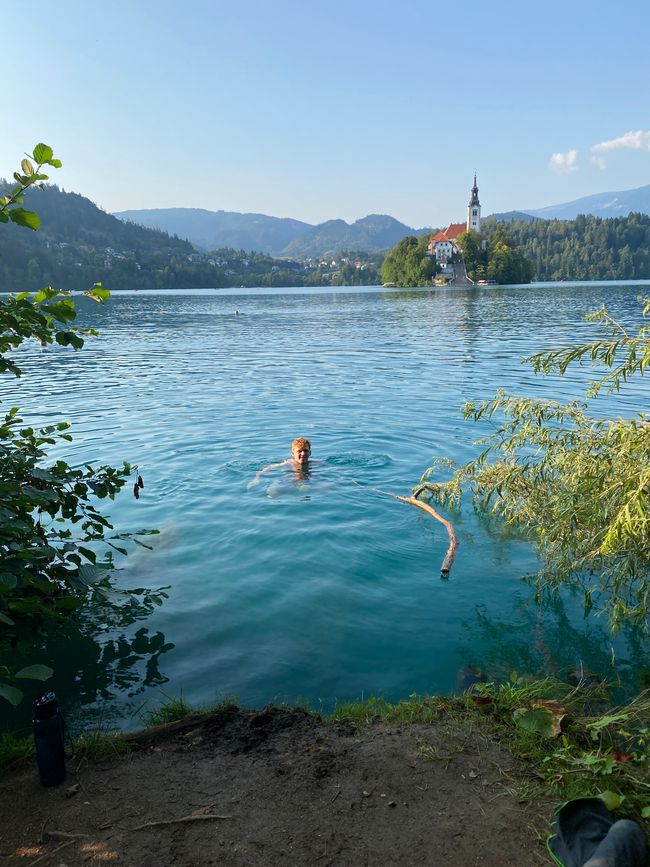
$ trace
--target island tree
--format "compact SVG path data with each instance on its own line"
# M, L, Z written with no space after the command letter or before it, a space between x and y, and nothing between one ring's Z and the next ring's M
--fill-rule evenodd
M489 279L501 284L529 283L535 272L531 261L517 248L503 224L498 224L487 241L475 232L469 231L460 235L457 241L469 276L471 280Z
M402 239L388 254L384 260L381 270L381 278L383 283L391 283L404 288L430 285L438 269L434 258L428 255L429 234L420 237L408 236Z

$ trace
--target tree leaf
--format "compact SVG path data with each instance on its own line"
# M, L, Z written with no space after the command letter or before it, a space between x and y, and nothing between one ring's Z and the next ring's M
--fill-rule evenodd
M23 694L21 690L6 684L0 683L0 697L3 698L15 707L20 703L23 697Z
M544 737L554 737L559 733L553 713L545 708L517 708L513 714L513 718L517 726L527 731L541 735Z
M91 585L96 583L109 576L109 573L104 569L88 564L84 564L79 569L79 578L87 585Z
M611 791L612 790L606 790L597 795L605 804L610 811L613 811L619 808L625 799L625 796Z
M15 677L19 678L43 681L48 680L54 673L53 669L45 665L39 664L33 664L22 669L15 674Z
M40 219L35 212L28 211L22 208L16 208L16 209L9 211L9 218L16 224L36 231L40 226Z
M53 149L49 146L43 143L38 143L33 150L33 157L36 162L40 164L48 162L53 159Z
M0 622L11 626L15 625L13 620L6 615L4 613L0 612Z
M21 162L21 167L23 171L26 176L31 177L36 173L33 166L29 159L23 159Z
M0 574L0 585L3 585L5 588L10 590L15 588L18 581L17 576L12 573L5 572Z

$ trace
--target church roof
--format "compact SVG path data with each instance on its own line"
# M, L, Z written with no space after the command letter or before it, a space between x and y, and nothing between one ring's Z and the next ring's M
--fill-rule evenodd
M452 223L444 230L439 231L430 239L429 246L434 246L439 243L443 243L447 242L454 243L458 237L458 236L467 231L466 223Z
M448 227L444 232L445 235L448 240L456 240L457 237L467 231L467 223L451 223Z

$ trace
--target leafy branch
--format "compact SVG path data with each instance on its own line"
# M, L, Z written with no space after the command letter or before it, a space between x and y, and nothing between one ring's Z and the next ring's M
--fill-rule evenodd
M475 422L499 417L498 428L478 442L484 447L478 457L456 470L447 482L431 482L439 467L427 468L419 484L429 497L444 504L457 504L468 490L478 511L488 512L525 532L535 543L544 563L537 576L538 591L553 590L570 583L582 589L587 609L598 604L600 612L607 613L615 632L626 618L645 625L650 605L650 422L643 414L631 419L603 420L589 416L587 404L531 399L499 392L490 400L464 405L464 418ZM605 383L615 390L633 374L643 375L650 358L650 328L641 325L637 335L629 336L604 308L590 318L604 325L611 339L540 354L529 359L538 372L565 372L570 364L585 358L614 369L591 388L593 394ZM650 314L650 302L644 303L643 316Z
M129 541L149 547L138 538L156 531L109 535L114 527L96 505L98 500L114 499L135 469L125 462L121 467L83 465L75 468L60 460L48 463L48 450L59 442L72 440L67 421L37 429L24 424L17 407L11 407L0 419L0 650L23 643L33 646L34 635L49 623L70 619L91 599L110 604L124 603L147 608L162 602L166 587L155 591L140 588L117 592L110 582L114 566L113 551L126 555L127 549L115 541ZM0 372L21 376L21 370L11 353L28 340L80 349L86 337L97 332L73 326L77 313L71 294L48 287L33 295L24 292L0 301ZM0 222L38 229L38 216L21 208L23 190L48 178L41 171L43 165L61 167L50 147L41 143L34 148L35 169L30 159L22 160L22 173L13 173L18 186L0 199ZM45 666L32 665L13 673L10 667L0 664L0 674L4 679L49 677L52 671ZM23 693L12 684L0 683L0 696L15 704ZM98 283L84 295L100 303L110 296Z
M11 191L7 191L0 199L0 222L5 223L12 222L20 226L34 230L38 229L40 225L40 220L37 213L22 208L24 191L29 187L35 184L42 186L42 182L48 180L49 176L40 171L46 165L59 169L62 165L62 161L54 157L52 148L40 142L35 147L32 154L32 158L36 164L35 168L28 154L21 162L22 174L16 171L13 176L17 184Z
M628 378L636 373L643 375L650 362L650 325L641 326L636 336L630 336L626 330L609 312L603 304L601 309L587 315L586 320L599 323L606 338L575 347L566 347L561 349L538 353L525 360L532 364L535 373L547 374L553 372L563 375L572 363L589 360L592 366L600 364L612 369L603 377L591 385L588 391L588 396L596 396L605 385L608 391L617 391ZM644 305L642 315L646 318L650 313L650 298L643 298L639 301Z

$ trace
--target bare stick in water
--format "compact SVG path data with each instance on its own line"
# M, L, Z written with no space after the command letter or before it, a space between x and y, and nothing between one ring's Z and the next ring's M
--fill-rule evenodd
M441 574L448 575L454 560L456 550L459 543L455 534L452 524L444 518L431 506L420 501L414 497L407 497L393 494L392 496L399 500L410 504L422 509L430 514L445 526L447 530L449 538L449 546L441 567Z
M354 480L355 484L359 486L394 498L398 500L415 506L425 511L445 526L447 530L449 538L449 546L441 566L441 574L448 575L454 560L456 550L459 544L452 524L440 515L433 507L418 500L416 496L407 497L367 486L362 485ZM424 488L420 488L418 492Z

